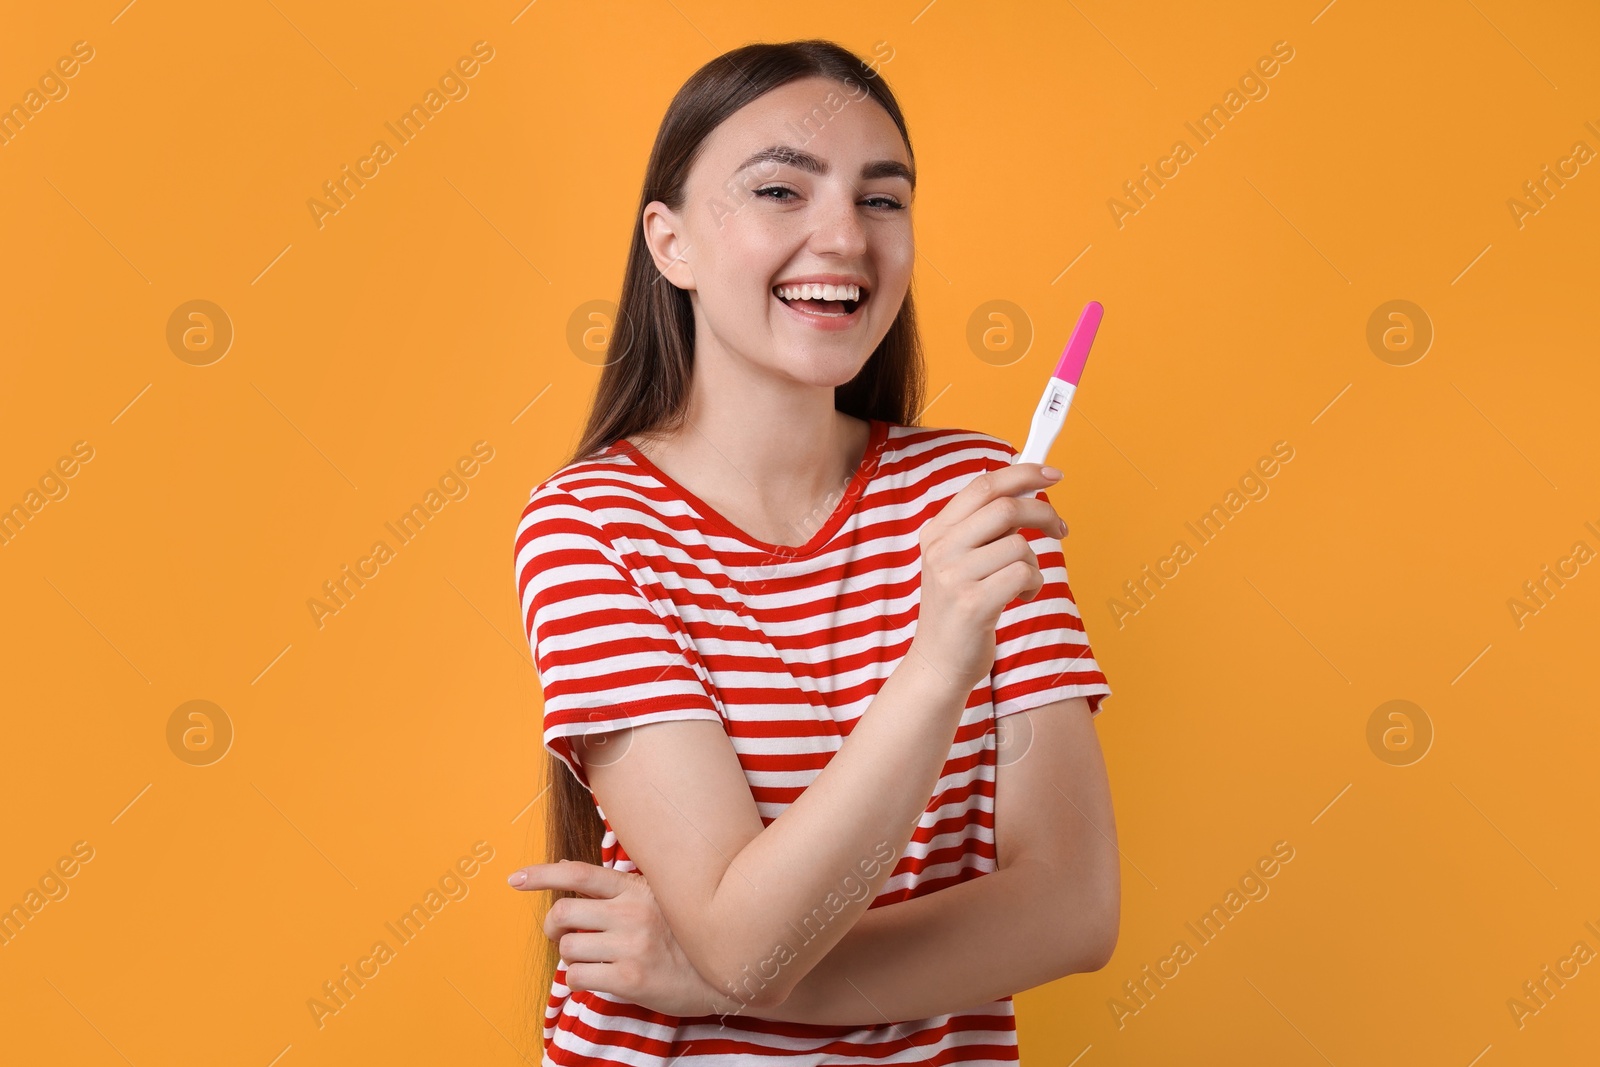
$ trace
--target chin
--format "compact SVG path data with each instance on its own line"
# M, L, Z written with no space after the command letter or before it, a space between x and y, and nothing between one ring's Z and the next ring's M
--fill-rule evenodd
M835 388L847 384L859 374L871 355L870 351L863 353L851 353L823 351L815 353L815 359L808 352L789 352L772 360L773 368L791 378L809 385Z

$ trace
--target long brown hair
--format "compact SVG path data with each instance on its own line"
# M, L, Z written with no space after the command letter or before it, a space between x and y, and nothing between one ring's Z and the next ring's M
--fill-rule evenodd
M914 167L910 138L900 108L878 71L851 52L830 41L813 39L781 43L756 43L732 50L706 63L689 78L674 97L660 125L645 174L622 285L618 311L595 395L580 442L563 466L588 458L625 436L673 432L682 425L689 393L695 343L694 321L689 293L671 284L655 284L661 276L645 242L641 219L646 206L657 199L677 212L683 208L689 171L708 135L728 117L763 94L803 77L822 76L836 81L859 100L863 89L895 121ZM853 380L836 388L835 409L856 417L914 426L923 406L924 369L912 298L909 289L892 326ZM601 865L604 826L590 793L558 758L546 752L546 863L567 859ZM535 930L533 936L543 949L535 993L547 997L559 958L558 947ZM555 891L549 903L574 893Z

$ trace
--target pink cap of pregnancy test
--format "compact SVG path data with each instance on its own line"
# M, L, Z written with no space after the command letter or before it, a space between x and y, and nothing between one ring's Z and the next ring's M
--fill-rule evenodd
M1077 387L1103 313L1103 307L1098 301L1090 301L1083 310L1055 371L1052 377Z

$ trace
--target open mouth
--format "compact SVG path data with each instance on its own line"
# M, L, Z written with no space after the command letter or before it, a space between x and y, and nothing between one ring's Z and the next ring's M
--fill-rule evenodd
M802 314L817 318L847 319L855 315L870 297L869 291L860 287L852 287L860 296L856 299L841 299L836 292L834 299L827 299L819 293L820 286L795 287L791 286L775 286L772 290L773 294L781 303ZM779 290L787 290L792 293L798 290L811 295L797 297L784 297Z

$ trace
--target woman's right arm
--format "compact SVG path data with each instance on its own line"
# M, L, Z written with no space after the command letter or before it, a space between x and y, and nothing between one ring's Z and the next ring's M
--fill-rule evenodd
M1034 464L1016 464L974 477L922 530L921 597L917 632L908 651L819 775L770 826L763 826L734 748L720 724L701 720L659 722L604 734L603 747L573 739L595 796L627 854L649 880L659 908L690 961L710 983L741 1003L762 1007L779 1005L865 912L904 851L935 789L970 692L993 665L996 620L1008 602L1033 596L1042 583L1036 558L1018 529L1060 530L1059 517L1035 492L1053 483Z

